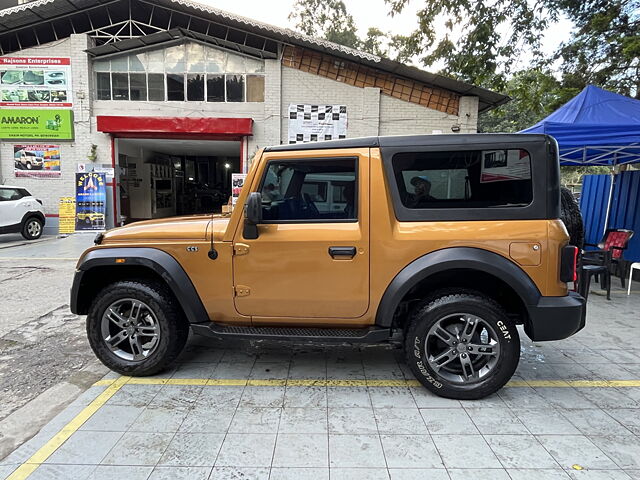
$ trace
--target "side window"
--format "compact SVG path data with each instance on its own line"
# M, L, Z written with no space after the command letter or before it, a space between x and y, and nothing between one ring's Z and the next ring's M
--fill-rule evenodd
M533 200L530 154L525 150L519 149L401 153L396 154L392 159L393 168L403 205L411 209L434 208L476 208L499 207L521 207L529 205Z
M0 201L7 201L18 200L22 198L23 196L18 191L18 190L10 188L0 188Z
M301 159L292 161L285 160L269 162L262 184L261 190L263 205L263 219L264 223L292 222L357 221L357 163L355 159L341 159L313 160ZM338 196L340 201L336 201L335 189L339 186L343 189Z

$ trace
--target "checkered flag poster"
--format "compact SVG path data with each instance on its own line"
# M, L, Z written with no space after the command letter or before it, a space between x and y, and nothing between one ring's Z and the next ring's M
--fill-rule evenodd
M300 104L289 104L289 125L288 136L289 144L303 143L315 141L320 141L346 138L347 130L347 110L345 105L322 105Z

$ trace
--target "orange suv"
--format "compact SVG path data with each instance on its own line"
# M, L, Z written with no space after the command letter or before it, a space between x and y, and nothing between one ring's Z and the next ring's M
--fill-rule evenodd
M461 399L481 398L496 391L510 379L518 364L520 348L518 325L535 341L567 339L585 325L585 301L566 286L575 279L577 248L568 245L568 233L559 218L560 202L558 150L555 140L544 135L498 135L490 134L375 137L269 147L257 152L234 211L229 215L203 215L139 222L101 234L79 260L71 294L71 311L87 315L87 336L98 358L111 369L126 375L153 375L169 365L183 349L189 331L219 338L274 339L307 342L369 343L390 341L403 334L407 363L421 383L440 396Z

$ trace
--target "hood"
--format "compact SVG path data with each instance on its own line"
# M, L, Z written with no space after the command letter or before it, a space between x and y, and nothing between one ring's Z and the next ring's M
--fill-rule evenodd
M223 236L230 218L215 214L212 221L212 215L193 215L141 221L110 230L104 234L103 243L111 242L168 239L207 239L207 231L212 223L216 241Z

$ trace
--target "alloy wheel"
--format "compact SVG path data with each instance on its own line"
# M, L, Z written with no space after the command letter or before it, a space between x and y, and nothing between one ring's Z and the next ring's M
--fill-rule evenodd
M42 227L41 226L40 222L39 222L35 220L31 220L27 225L27 226L26 230L30 237L34 238L38 236L41 232Z

